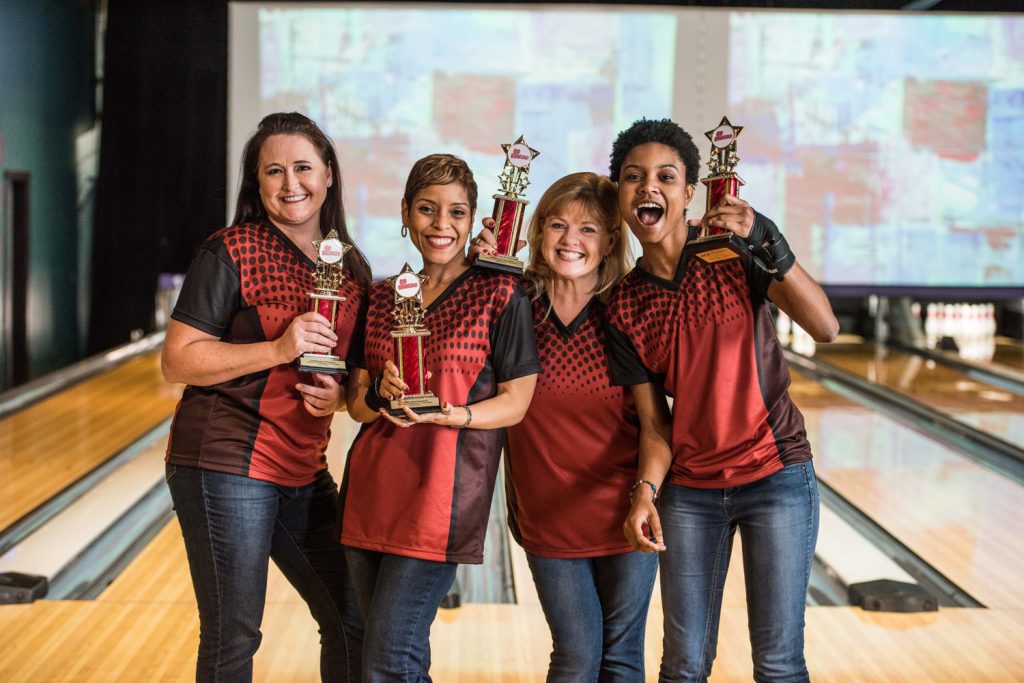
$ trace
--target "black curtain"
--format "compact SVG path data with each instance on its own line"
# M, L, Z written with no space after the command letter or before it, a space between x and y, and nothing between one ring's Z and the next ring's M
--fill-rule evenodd
M106 35L101 150L93 241L89 354L129 341L132 330L152 331L158 275L164 272L185 272L194 250L208 234L225 223L226 209L228 3L196 0L165 1L109 0Z

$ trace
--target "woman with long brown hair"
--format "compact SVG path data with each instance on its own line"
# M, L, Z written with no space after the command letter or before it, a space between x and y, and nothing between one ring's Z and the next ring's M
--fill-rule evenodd
M321 632L321 675L324 681L359 681L361 627L337 531L337 488L327 469L325 453L332 415L345 406L338 381L330 374L301 375L292 362L302 353L333 353L345 358L370 278L369 267L357 249L350 250L343 261L346 278L337 293L344 297L333 329L320 314L308 311L317 253L314 243L333 229L350 244L341 197L341 173L331 140L310 120L297 112L267 115L244 148L241 182L233 225L213 233L196 252L168 327L161 361L166 380L188 384L176 411L167 450L166 478L182 530L199 611L200 635L196 680L250 681L253 656L260 643L269 562L272 558L309 606Z

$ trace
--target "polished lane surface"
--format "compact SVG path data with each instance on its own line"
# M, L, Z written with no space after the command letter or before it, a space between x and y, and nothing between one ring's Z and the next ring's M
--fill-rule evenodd
M917 401L991 435L1018 446L1024 444L1024 395L971 377L964 372L924 358L916 354L896 350L868 342L856 344L817 345L815 358Z
M1020 501L1020 487L1001 487L990 474L951 452L940 452L936 461L933 445L794 373L793 395L806 414L820 476L857 504L872 506L870 514L929 559L926 545L966 539L969 569L985 560L1020 564L1020 551L992 518L1020 519L1020 504L997 511L993 500L1001 496ZM0 681L60 680L95 681L129 680L192 681L198 633L196 610L178 526L173 520L97 601L41 601L31 605L0 607L0 651ZM811 607L807 614L807 658L814 680L824 683L858 681L1009 681L1024 670L1024 609L948 609L924 614L877 614L854 608ZM432 633L434 680L461 682L525 683L544 681L550 642L539 605L467 605L458 610L441 610ZM275 568L271 567L262 646L257 654L254 680L281 683L317 679L318 638L307 608ZM737 683L750 680L750 655L739 565L730 574L712 683ZM656 600L648 619L646 680L655 682L661 647L661 612ZM332 471L340 474L344 451L355 427L345 416L338 415L328 457ZM969 481L980 481L985 493L967 504ZM1009 590L1024 594L1016 577L998 579L989 574L990 582L1009 581ZM921 495L934 487L940 489L937 495ZM978 594L997 602L999 595Z
M840 396L793 370L791 395L803 414L815 457L815 466L818 477L890 532L923 559L988 607L1024 609L1024 536L1010 531L1011 526L1024 517L1024 487L882 414ZM882 361L878 362L881 375L893 371Z
M993 365L1000 365L1018 372L1024 372L1024 345L1007 339L997 339L993 357L991 361Z
M0 420L0 517L0 530L5 528L85 475L171 416L180 395L180 387L167 385L160 374L158 351L140 356L104 373L84 381Z

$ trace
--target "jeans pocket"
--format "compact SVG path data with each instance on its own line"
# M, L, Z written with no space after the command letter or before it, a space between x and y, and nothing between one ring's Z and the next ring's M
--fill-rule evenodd
M177 466L169 464L165 466L165 483L169 483L170 481L176 473L177 469Z

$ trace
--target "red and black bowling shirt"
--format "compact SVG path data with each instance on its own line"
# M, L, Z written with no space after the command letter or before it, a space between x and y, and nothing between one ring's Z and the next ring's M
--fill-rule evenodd
M481 564L485 531L505 430L457 429L436 425L420 425L403 429L381 418L363 425L349 453L342 488L342 543L349 546L427 560ZM424 339L424 364L433 375L426 385L440 399L456 405L472 404L497 395L497 384L539 372L529 301L518 285L519 277L472 267L459 277L426 309L423 323L432 333ZM351 357L352 366L362 366L375 378L393 354L394 291L387 282L377 282L370 290L361 360L355 348Z
M295 384L312 380L289 363L210 386L187 386L176 409L167 450L168 463L242 475L286 486L308 485L325 466L331 416L315 417L307 412ZM241 224L213 233L194 256L171 318L228 342L239 344L271 341L280 337L295 317L309 310L315 264L290 239L269 222ZM340 340L332 353L345 358L364 303L364 290L347 276L338 293L347 300L340 303L335 330Z
M790 375L770 315L766 293L772 277L746 260L739 259L711 264L682 255L673 280L661 279L637 266L620 284L609 303L609 347L614 381L628 386L655 380L674 398L670 483L697 488L728 488L759 480L792 463L811 459L802 416L788 395Z
M639 428L630 388L612 384L605 341L604 305L595 297L568 326L558 318L544 294L533 302L534 328L542 369L530 408L521 423L509 429L505 463L509 526L514 537L530 554L558 558L598 557L631 551L621 529L630 506L627 494L637 474Z

